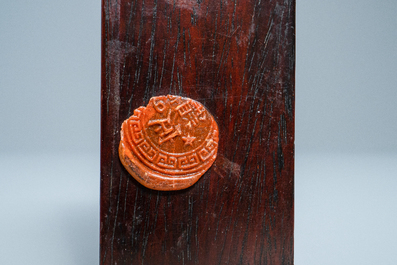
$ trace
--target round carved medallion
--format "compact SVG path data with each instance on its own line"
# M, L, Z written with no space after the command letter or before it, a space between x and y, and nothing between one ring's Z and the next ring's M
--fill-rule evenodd
M215 160L218 147L218 127L213 117L202 104L191 99L178 96L169 95L150 98L148 105L134 110L134 115L123 122L121 129L121 139L119 149L119 155L122 163L130 174L139 182L146 187L157 190L180 190L191 186L208 170Z

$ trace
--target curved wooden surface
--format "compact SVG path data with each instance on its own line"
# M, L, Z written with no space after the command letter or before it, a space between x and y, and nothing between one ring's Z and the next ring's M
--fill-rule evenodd
M101 243L100 260L103 264L293 264L294 158L294 128L295 0L252 1L194 0L103 0L102 41L101 206ZM152 96L173 94L191 98L202 103L214 117L219 127L218 156L211 168L189 189L178 191L153 191L142 186L131 177L121 163L118 154L121 124L140 106L145 106Z

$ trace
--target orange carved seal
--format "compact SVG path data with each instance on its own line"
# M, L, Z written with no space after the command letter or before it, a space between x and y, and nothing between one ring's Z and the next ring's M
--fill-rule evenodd
M129 173L139 182L146 187L157 190L180 190L191 186L210 168L216 158L218 146L218 127L212 115L198 102L191 99L178 96L169 95L150 98L148 105L134 110L134 115L123 122L121 129L121 139L119 149L119 155L122 163Z

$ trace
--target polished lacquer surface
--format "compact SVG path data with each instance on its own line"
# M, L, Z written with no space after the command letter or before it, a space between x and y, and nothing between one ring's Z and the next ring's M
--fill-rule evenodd
M101 264L267 264L277 265L293 263L294 181L295 31L295 0L255 1L191 0L103 0L102 47L101 188ZM187 184L192 186L179 190L164 190L181 188L180 178L190 178ZM169 184L161 186L161 178L168 178ZM216 150L218 154L210 167ZM210 113L215 123L208 118Z

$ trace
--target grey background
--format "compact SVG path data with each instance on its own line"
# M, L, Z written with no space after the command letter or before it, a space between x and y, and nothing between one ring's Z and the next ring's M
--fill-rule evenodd
M296 189L295 264L397 264L397 194L397 88L397 0L341 0L327 1L301 0L297 4L296 123ZM100 79L100 1L55 1L45 0L27 1L16 0L0 2L0 201L0 264L99 264L99 177Z

